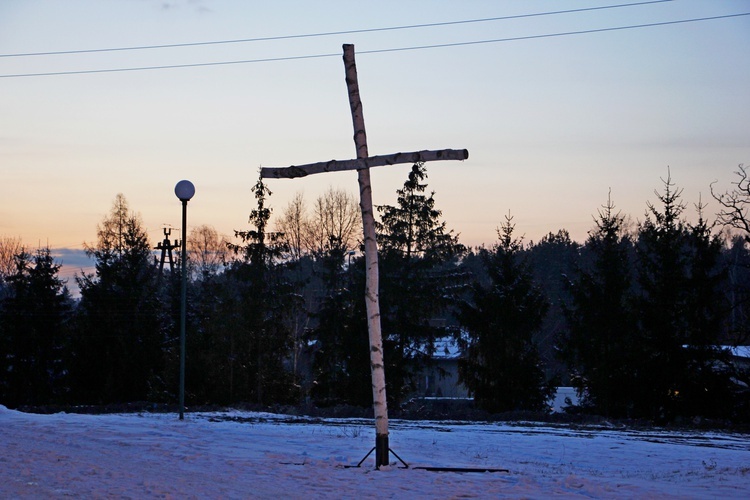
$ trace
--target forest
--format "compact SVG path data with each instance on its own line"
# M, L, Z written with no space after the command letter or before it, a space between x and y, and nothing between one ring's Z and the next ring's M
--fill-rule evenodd
M750 371L734 361L727 346L750 345L750 221L745 213L750 201L749 172L740 164L731 192L711 192L718 211L710 216L701 202L689 209L670 173L655 190L658 202L646 204L644 217L636 223L607 196L595 214L586 242L575 242L564 229L526 243L510 212L500 219L495 244L468 249L442 219L435 193L428 190L426 166L420 162L412 166L393 206L377 206L381 317L389 407L397 409L413 396L418 372L432 362L438 340L450 337L460 346L459 375L478 408L491 414L520 411L544 413L557 385L574 386L581 397L577 412L614 418L644 419L660 423L699 418L750 422ZM139 216L120 193L96 230L96 241L85 246L96 271L75 276L81 298L72 298L49 247L31 251L15 238L0 240L0 403L10 408L45 405L102 405L135 401L174 405L178 398L180 271L184 264L188 272L186 402L188 406L237 404L369 407L372 403L369 350L364 298L365 276L358 200L346 192L331 188L310 205L299 193L271 223L270 190L260 179L251 190L255 198L247 229L236 230L233 239L208 226L193 227L187 237L188 260L162 270Z

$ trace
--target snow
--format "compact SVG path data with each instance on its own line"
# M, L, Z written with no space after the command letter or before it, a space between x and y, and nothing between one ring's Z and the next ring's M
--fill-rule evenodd
M569 407L579 404L579 398L576 389L573 387L557 387L554 398L551 405L551 410L556 413L562 413Z
M727 349L730 351L731 355L737 357L750 359L750 346L722 346L722 349Z
M372 454L360 468L346 468L359 462L374 444L374 426L371 421L359 419L317 419L248 412L187 413L181 422L175 414L39 415L22 413L0 406L0 498L98 497L145 498L271 498L275 497L310 498L392 497L399 498L512 497L545 498L551 496L609 498L747 498L750 494L750 442L747 435L719 432L651 430L639 431L611 426L588 427L527 423L488 423L391 421L390 446L411 467L406 469L392 456L392 465L375 471ZM507 473L432 472L415 467L508 468Z

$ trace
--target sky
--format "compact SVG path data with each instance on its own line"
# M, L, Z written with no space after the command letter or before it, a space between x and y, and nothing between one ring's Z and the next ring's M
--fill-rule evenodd
M747 498L747 475L750 468L750 448L746 435L724 432L631 429L606 423L598 426L537 424L526 422L391 421L389 447L410 467L405 469L391 453L390 465L375 471L372 455L359 468L351 467L363 459L374 442L374 427L367 419L321 419L235 411L187 414L182 422L173 414L136 413L127 415L27 414L0 407L0 444L3 450L0 471L0 496L7 498L181 498L403 498ZM494 470L490 472L432 472L425 467L446 467Z
M20 237L30 247L50 245L66 266L76 266L84 243L96 241L96 228L120 192L142 218L153 244L161 240L164 225L179 227L181 208L173 190L179 179L191 179L197 190L189 205L188 227L208 224L225 234L248 229L248 215L255 205L251 190L262 166L285 166L356 157L342 58L342 43L354 43L370 155L430 149L468 149L468 161L427 163L428 185L446 222L465 245L493 244L508 213L527 242L565 228L576 241L584 241L609 193L616 209L640 221L669 173L692 217L701 199L709 216L719 210L709 193L712 181L719 192L729 189L738 165L750 162L750 91L750 16L612 30L632 26L750 13L750 0L676 0L604 9L598 8L639 2L594 0L465 1L306 2L302 1L250 2L209 0L2 0L0 12L0 236ZM293 194L303 192L308 205L330 187L358 194L356 172L339 172L294 179L268 179L274 215L281 215ZM376 205L394 204L410 165L372 168L373 198ZM70 53L186 43L181 47ZM177 65L190 67L133 71L87 72ZM196 43L256 39L239 43Z

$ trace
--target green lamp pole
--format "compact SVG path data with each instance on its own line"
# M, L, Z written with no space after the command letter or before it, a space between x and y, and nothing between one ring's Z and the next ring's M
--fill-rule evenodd
M184 403L185 369L186 331L187 261L186 242L187 220L187 203L195 195L195 187L189 180L180 180L175 187L175 194L182 203L182 234L181 257L181 298L180 321L180 369L179 392L179 419L184 420Z

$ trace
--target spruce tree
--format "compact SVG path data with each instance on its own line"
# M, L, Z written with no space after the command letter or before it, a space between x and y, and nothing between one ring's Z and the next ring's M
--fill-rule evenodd
M614 204L610 201L600 210L595 229L589 233L584 250L591 265L579 267L569 285L572 301L565 311L568 325L567 331L561 340L561 352L571 371L572 382L581 397L582 405L589 410L606 416L619 417L631 416L633 396L639 389L638 382L634 377L639 348L636 337L637 329L634 302L632 253L633 243L624 229L624 216L614 212Z
M435 207L435 193L425 194L427 184L422 182L427 179L425 164L420 162L413 165L407 180L401 189L397 190L397 206L380 206L376 208L381 215L380 221L377 225L379 246L383 255L395 254L407 260L421 258L428 262L444 262L456 256L460 256L465 249L458 241L458 236L454 235L452 230L448 230L445 222L439 220L443 213Z
M368 406L372 405L372 396L368 337L364 297L364 258L357 258L344 269L344 247L334 244L320 263L323 271L316 282L324 294L318 311L313 314L314 326L306 336L313 358L313 376L311 395L318 406L341 404Z
M565 328L564 309L570 301L570 292L566 286L567 277L571 275L581 259L581 245L572 240L568 231L561 229L554 233L550 232L535 243L531 243L524 251L528 258L530 267L536 284L543 289L550 304L549 310L535 338L539 347L539 351L547 371L547 378L559 378L564 371L564 367L559 358L557 350L557 343Z
M465 248L441 219L442 212L436 208L434 194L426 195L426 171L423 163L416 163L412 167L407 180L397 192L397 206L378 206L382 218L377 225L381 273L381 308L388 387L388 397L395 403L399 403L414 387L414 375L424 364L429 362L433 351L435 338L446 334L445 329L436 325L434 320L447 316L450 302L445 289L451 281L459 257L465 252Z
M522 241L513 237L512 217L507 216L505 222L498 231L499 241L491 250L481 249L480 253L490 282L486 286L478 282L473 285L468 301L461 304L458 317L462 329L459 339L464 357L460 360L459 369L460 380L466 385L479 407L491 412L500 412L522 410L545 411L553 389L547 381L533 337L540 327L548 308L548 302L539 288L534 284L532 273L522 255Z
M74 363L71 368L76 382L76 395L82 402L99 403L142 401L166 390L162 377L164 365L164 350L169 338L169 322L158 290L157 271L146 232L139 215L131 211L123 194L118 194L109 213L99 225L97 243L85 246L87 255L95 260L95 275L84 275L76 278L81 291L74 342Z
M33 256L23 250L15 256L15 270L7 278L7 292L0 303L0 335L3 357L0 367L0 400L9 407L21 405L40 405L65 402L67 395L68 383L65 364L67 354L69 326L73 305L65 283L57 276L61 265L54 260L49 248L39 248Z
M656 193L662 209L649 203L645 221L640 224L637 251L641 294L639 306L640 326L640 343L644 350L641 360L642 364L636 372L643 390L636 403L636 409L640 415L662 420L673 418L679 396L680 379L684 373L686 360L683 346L686 342L688 305L685 292L688 285L685 225L681 215L686 207L681 200L682 190L675 188L670 175L664 182L664 194Z
M640 341L644 349L641 366L638 371L644 395L637 401L640 413L658 420L668 420L681 415L686 416L714 414L718 407L711 400L719 401L723 393L715 377L719 352L717 346L726 309L722 304L723 298L724 275L719 267L720 243L703 219L699 205L699 223L690 227L681 216L685 206L680 200L682 190L676 189L668 175L663 194L657 193L662 209L650 204L646 219L640 226L638 246L640 298Z
M734 374L726 352L721 347L721 335L728 317L729 305L725 294L728 284L728 268L722 263L723 241L718 234L713 234L712 229L703 216L703 206L700 202L697 206L698 218L696 224L689 224L687 228L687 252L689 256L687 296L687 328L684 348L687 357L680 398L680 412L690 416L725 417L733 416L735 399L732 378Z
M229 317L225 319L232 330L230 343L232 354L229 370L235 387L232 398L260 403L272 402L288 402L296 396L291 373L285 366L292 349L292 336L284 316L295 307L296 301L291 284L283 280L281 257L287 250L283 243L282 233L268 231L268 224L272 211L266 204L267 197L273 194L260 178L252 189L258 206L250 213L249 222L254 228L246 231L234 231L242 243L229 246L240 258L231 265L226 273L233 295Z

